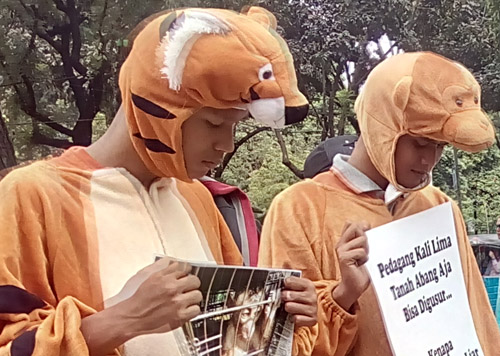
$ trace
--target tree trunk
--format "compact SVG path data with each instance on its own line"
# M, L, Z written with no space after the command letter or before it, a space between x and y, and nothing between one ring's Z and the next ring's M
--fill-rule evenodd
M5 123L0 108L0 170L1 170L17 165L14 148L12 143L9 137L8 131Z

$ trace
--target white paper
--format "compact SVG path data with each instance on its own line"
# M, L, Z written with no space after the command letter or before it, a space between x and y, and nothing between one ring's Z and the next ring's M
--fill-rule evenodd
M484 356L474 327L465 286L459 253L451 203L446 203L436 207L373 229L367 232L369 247L369 260L366 264L375 289L389 339L394 355L399 356L454 356Z

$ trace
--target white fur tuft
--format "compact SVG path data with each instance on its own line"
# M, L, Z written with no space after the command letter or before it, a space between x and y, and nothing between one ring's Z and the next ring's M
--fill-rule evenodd
M194 44L198 38L205 34L215 34L222 35L227 34L231 30L228 24L227 24L220 19L210 14L202 12L192 12L190 11L185 13L185 18L179 27L170 32L163 38L161 47L164 55L163 66L161 73L165 75L169 81L169 88L178 91L182 83L182 78L186 60Z
M285 102L284 97L280 97L274 98L261 99L253 101L247 105L249 111L253 118L257 121L269 127L274 128L283 128L285 125Z

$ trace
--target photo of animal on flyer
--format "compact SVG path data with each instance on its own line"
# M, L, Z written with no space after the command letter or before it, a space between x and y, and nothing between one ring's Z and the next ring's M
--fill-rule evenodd
M284 305L281 301L281 291L284 285L284 280L291 276L301 277L301 271L228 266L221 266L188 262L193 266L192 273L198 276L201 281L200 290L203 296L203 300L200 306L201 314L196 317L182 327L186 340L177 340L183 355L190 356L265 356L269 355L286 356L291 355L294 326L293 322L285 310Z

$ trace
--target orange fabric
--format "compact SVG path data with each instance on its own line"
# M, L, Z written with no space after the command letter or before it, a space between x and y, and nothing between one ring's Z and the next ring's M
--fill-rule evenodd
M495 142L494 126L489 118L485 115L480 106L480 86L469 71L460 64L430 52L401 53L384 61L373 69L356 101L355 108L364 142L371 160L379 172L400 191L414 190L399 185L395 178L394 155L386 153L394 151L399 137L406 134L424 137L452 144L458 148L471 152L477 152L490 146Z
M462 65L432 53L423 52L401 54L385 60L370 73L355 106L363 140L370 159L380 174L400 191L409 193L400 196L388 209L384 201L368 194L359 194L349 188L341 174L332 170L288 188L274 199L263 227L259 259L259 264L263 266L299 268L306 277L316 282L320 306L318 334L299 339L295 355L323 355L390 356L391 352L373 288L369 287L350 311L342 310L333 299L331 293L341 279L335 248L346 221L367 221L373 228L430 208L450 200L447 196L434 187L422 188L430 182L411 189L401 186L396 182L394 159L398 138L406 134L447 142L472 152L488 147L495 141L493 125L480 108L480 88L474 78ZM500 348L500 333L489 304L483 283L469 243L462 216L454 204L455 223L465 282L474 323L485 355L495 356Z
M88 355L88 350L80 330L81 319L103 308L103 300L100 282L97 238L93 218L93 208L89 199L91 174L102 167L81 148L74 148L57 158L17 169L7 175L0 183L0 262L0 286L10 285L18 287L38 297L46 303L44 307L35 309L29 313L10 313L0 314L0 355L10 355L11 342L28 330L36 329L36 342L33 355ZM198 182L189 184L180 182L179 188L190 205L203 228L213 255L218 263L241 264L242 258L208 191Z
M356 194L346 187L332 172L326 172L311 180L298 183L287 189L276 197L271 206L263 227L259 259L259 265L266 267L288 267L303 270L304 277L315 281L318 293L319 309L317 332L313 328L310 335L298 335L297 345L293 355L321 355L392 356L374 291L371 286L362 295L353 309L347 312L339 307L330 294L341 279L335 248L345 222L367 220L373 228L448 201L448 197L434 187L428 187L396 201L393 210L393 217L386 207L383 200ZM500 333L489 304L483 283L473 254L469 244L463 220L458 208L454 205L455 219L464 276L471 309L476 329L485 355L494 356L500 348Z
M0 336L0 354L9 354L9 342L27 329L38 328L36 346L33 355L70 355L64 351L69 344L80 355L89 354L79 328L81 318L91 314L102 305L102 298L99 286L98 269L95 262L96 246L92 238L92 232L87 230L83 217L86 202L79 200L80 194L86 190L89 174L70 174L63 178L52 165L42 162L16 170L6 176L0 184L0 243L0 285L12 285L26 290L42 299L48 305L42 310L35 310L29 314L0 314L3 326ZM70 296L79 296L77 301Z
M280 127L286 123L285 109L296 109L294 122L305 118L307 111L307 100L298 90L293 61L287 46L275 30L276 22L274 15L260 7L251 7L246 14L238 14L232 11L217 9L185 9L166 13L150 21L134 41L131 51L120 72L120 86L131 137L135 148L150 171L160 177L173 177L189 182L183 159L181 126L185 120L202 107L210 107L222 109L237 108L249 111L255 119L269 126Z

